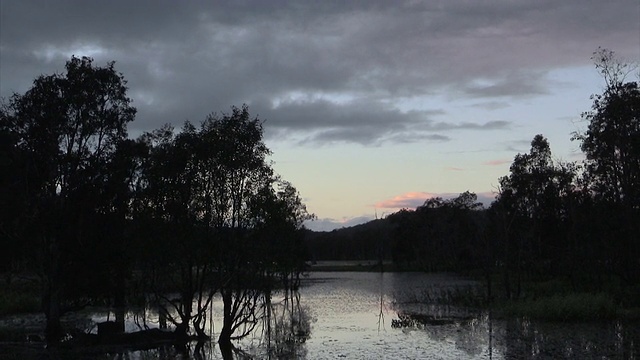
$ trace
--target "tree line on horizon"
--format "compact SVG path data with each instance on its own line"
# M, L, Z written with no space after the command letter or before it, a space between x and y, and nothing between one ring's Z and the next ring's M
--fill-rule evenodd
M586 160L573 162L555 161L548 141L541 133L532 138L530 152L515 155L509 174L500 178L496 200L486 209L478 202L475 194L466 192L453 199L432 198L414 210L405 209L360 226L323 233L307 233L307 243L315 260L335 259L352 260L376 259L392 261L396 270L447 271L483 274L489 286L499 278L501 294L510 299L522 297L522 282L562 280L575 291L612 292L625 293L623 301L632 303L640 301L640 91L637 81L625 81L627 75L636 69L633 64L620 62L612 51L600 48L594 53L593 60L606 85L602 94L592 95L593 106L581 116L589 124L585 132L572 134L572 140L579 141Z
M87 305L104 304L115 307L115 321L120 332L124 331L124 316L127 308L138 306L158 308L162 318L172 323L179 338L206 338L208 315L214 294L219 294L223 302L223 323L218 341L225 345L247 334L260 320L259 308L267 305L273 288L296 288L305 258L301 235L302 223L311 217L293 185L276 174L267 158L270 152L263 140L262 120L251 117L247 106L232 107L230 113L211 114L197 126L187 121L178 133L169 124L134 139L127 138L127 124L134 120L136 111L127 95L126 81L110 61L105 67L96 66L91 58L72 57L66 64L66 73L38 76L25 94L15 94L0 108L0 212L0 268L9 283L14 273L37 273L41 289L42 310L46 316L46 338L52 345L61 340L68 329L63 329L60 320L65 313Z

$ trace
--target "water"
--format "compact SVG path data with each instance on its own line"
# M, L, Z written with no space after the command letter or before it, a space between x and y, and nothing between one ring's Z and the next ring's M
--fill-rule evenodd
M305 278L297 298L285 300L281 293L273 296L272 326L268 342L262 328L258 328L254 334L236 344L242 351L234 354L234 358L341 359L565 359L633 359L638 358L640 339L640 326L621 322L565 324L533 322L525 319L499 320L491 318L489 312L434 304L444 296L480 285L472 281L446 274L344 272L315 272ZM181 351L207 359L224 359L214 342L196 351L194 346L179 350L170 347L125 354L129 359L176 358ZM214 316L213 339L217 337L221 318ZM149 327L157 326L156 319L151 313L147 319ZM214 314L221 314L221 302L214 303ZM103 321L105 315L93 313L93 321ZM118 355L104 354L100 358L113 359ZM129 329L136 328L130 317Z

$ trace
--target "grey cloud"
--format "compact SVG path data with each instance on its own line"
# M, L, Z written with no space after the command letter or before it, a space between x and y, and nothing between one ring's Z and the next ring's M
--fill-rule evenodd
M349 141L374 145L386 141L447 140L440 132L451 129L492 130L508 127L493 121L484 124L433 122L434 112L401 112L387 105L402 97L438 94L453 89L463 97L502 101L504 96L522 95L535 96L549 91L545 73L560 67L589 64L589 55L599 45L622 50L638 48L637 0L607 2L559 1L513 2L458 2L370 1L362 3L335 1L264 1L260 0L200 2L146 1L1 1L0 6L0 97L27 90L35 76L60 71L71 54L93 56L100 65L112 59L129 82L130 94L139 110L132 131L150 130L170 121L177 126L186 119L197 122L211 112L228 110L231 105L251 104L251 111L267 118L274 133L309 137L315 141ZM311 102L274 104L293 93L309 95ZM332 95L343 95L356 100L347 103L332 101ZM638 54L620 53L632 57Z
M488 101L490 102L485 102L477 103L470 106L472 107L479 108L487 110L495 110L505 108L509 106L509 102L499 101Z
M510 125L510 122L504 121L487 121L489 122L481 123L464 122L462 123L452 123L440 122L432 124L428 127L432 130L454 130L458 129L479 130L497 130L508 129Z
M503 143L505 151L517 153L526 153L530 150L531 140L513 140L511 141L505 142Z
M527 96L548 94L547 85L548 87L548 81L544 79L544 74L527 72L529 73L510 73L503 77L496 80L490 85L483 85L471 84L466 86L463 90L464 93L472 97L486 98L509 97Z
M306 133L301 143L314 143L353 142L365 145L379 145L386 142L403 143L409 143L423 141L449 141L451 137L441 133L446 131L459 130L496 130L509 128L510 123L505 121L491 121L483 123L474 123L468 122L458 123L434 122L433 117L444 115L442 110L413 111L403 112L395 108L373 101L369 101L361 99L337 104L327 100L321 100L291 102L282 104L265 112L267 120L264 128L275 130L277 134L287 131Z

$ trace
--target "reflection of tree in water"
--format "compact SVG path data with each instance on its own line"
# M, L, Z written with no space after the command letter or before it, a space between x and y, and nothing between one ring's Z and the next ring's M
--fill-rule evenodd
M488 315L483 315L460 317L444 317L415 313L407 313L397 312L398 319L392 320L392 328L423 331L433 340L440 342L454 342L457 348L472 356L481 354L485 348L488 348Z
M308 308L301 304L300 294L296 291L285 291L284 294L267 295L265 304L259 317L263 320L254 331L252 340L248 342L241 342L238 346L231 349L220 349L224 359L280 358L305 358L307 350L305 344L311 334L311 325L314 320L311 315Z
M313 320L307 308L301 305L300 299L300 295L296 290L286 293L283 299L278 302L271 302L267 310L267 315L265 322L264 334L267 342L268 353L276 358L285 357L304 357L306 354L306 349L304 345L311 335L311 324Z
M481 313L476 309L469 307L451 305L454 299L464 292L473 295L474 289L461 290L444 287L433 287L424 290L420 293L411 293L404 290L400 296L394 295L393 307L397 315L397 319L392 319L391 326L396 329L402 329L406 331L416 330L423 331L434 341L455 343L456 347L470 356L475 356L480 354L489 347L489 326L488 315Z
M523 358L544 359L549 358L560 359L611 358L629 359L638 357L638 345L640 341L640 324L616 322L604 323L573 323L575 324L534 322L524 319L516 319L501 322L504 326L498 326L495 334L496 348L508 358Z

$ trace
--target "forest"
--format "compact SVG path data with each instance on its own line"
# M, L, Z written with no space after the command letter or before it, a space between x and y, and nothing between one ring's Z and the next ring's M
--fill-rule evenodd
M563 162L555 160L548 140L541 134L533 137L529 153L515 155L509 174L499 179L496 199L488 208L477 202L476 194L466 191L454 199L431 198L415 210L403 210L367 224L326 233L313 233L302 225L312 218L295 187L273 171L260 119L251 117L247 106L233 107L229 113L213 113L198 125L187 122L177 132L170 124L131 139L126 126L135 119L136 111L127 95L127 82L112 63L97 67L90 58L71 57L63 74L37 76L30 89L3 102L0 111L0 233L0 270L8 287L21 275L31 274L38 287L39 307L46 316L46 341L54 346L66 335L60 320L65 313L90 305L101 304L115 308L115 332L123 332L125 308L135 305L157 307L181 339L206 338L207 316L214 294L223 298L224 323L218 341L223 345L248 334L259 320L255 312L278 289L296 289L309 261L332 259L373 259L392 262L394 271L453 272L474 276L486 282L487 299L517 300L531 297L530 283L557 284L549 291L606 294L625 309L640 304L640 91L637 81L626 81L634 66L619 61L613 52L600 48L594 55L594 63L606 82L605 91L592 97L594 105L581 116L589 124L586 132L572 134L585 156L585 161Z

